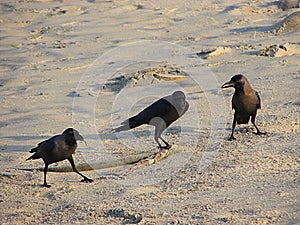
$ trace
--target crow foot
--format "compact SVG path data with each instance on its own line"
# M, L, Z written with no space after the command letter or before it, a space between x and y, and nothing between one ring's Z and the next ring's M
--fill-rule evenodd
M259 135L266 135L266 132L256 131L258 132L254 132L254 134Z
M171 145L167 145L165 146L158 146L158 147L160 150L167 149L167 150L171 148L173 146Z
M81 182L90 183L91 183L95 180L85 177L83 177L85 178L81 180Z
M236 140L236 139L232 134L228 139L228 141Z
M43 187L48 188L52 187L50 186L52 185L48 185L46 182L45 184L44 182Z

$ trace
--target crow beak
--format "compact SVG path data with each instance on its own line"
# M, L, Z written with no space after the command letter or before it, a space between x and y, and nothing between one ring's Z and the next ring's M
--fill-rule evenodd
M75 139L80 141L84 142L87 147L87 143L82 136L78 133L79 134L75 135Z
M232 82L231 81L224 83L221 87L221 88L225 88L234 87L235 84Z
M84 141L84 138L78 133L74 133L75 139L77 140Z

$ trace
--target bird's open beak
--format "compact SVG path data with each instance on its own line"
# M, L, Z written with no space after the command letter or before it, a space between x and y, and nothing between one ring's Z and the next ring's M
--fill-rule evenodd
M234 87L234 83L230 81L229 81L225 83L221 86L221 88L225 88Z
M81 141L85 143L86 146L87 144L87 143L82 136L78 133L79 134L75 134L75 139Z
M74 133L75 139L77 140L84 141L84 138L78 133Z

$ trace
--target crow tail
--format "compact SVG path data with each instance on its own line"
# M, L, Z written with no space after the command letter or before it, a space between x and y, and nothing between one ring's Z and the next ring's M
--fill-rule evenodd
M28 160L32 160L42 158L40 156L35 153L36 154L34 154L25 160L27 161Z
M134 117L131 118L121 123L122 125L116 128L112 129L112 132L116 132L125 131L135 128L145 123L144 121L139 120Z
M37 152L38 148L39 147L34 147L36 148L33 148L28 152L33 153Z

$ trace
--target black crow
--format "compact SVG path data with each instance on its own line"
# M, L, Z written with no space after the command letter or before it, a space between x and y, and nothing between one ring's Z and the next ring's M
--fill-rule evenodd
M235 111L232 126L232 132L229 140L235 139L234 135L233 135L236 124L248 124L250 117L252 123L256 129L256 134L258 135L265 134L265 132L261 132L258 128L255 123L256 114L258 109L261 109L261 100L259 95L257 91L253 90L249 82L246 77L241 74L239 74L232 77L230 81L223 84L221 88L227 88L231 87L236 88L232 100L232 107Z
M127 131L127 130L135 128L141 125L146 124L155 126L155 132L154 139L158 144L160 149L167 149L171 148L171 145L161 137L162 132L187 111L189 107L185 94L181 91L175 91L173 94L162 98L158 100L146 108L136 115L122 122L120 127L113 129L113 132ZM164 146L161 145L158 139L159 139L166 145Z
M79 133L78 131L72 128L67 128L62 134L54 136L47 140L40 142L37 147L31 149L30 153L35 153L26 160L31 160L42 158L45 164L44 171L44 182L43 187L50 187L46 181L46 176L47 170L49 165L56 162L62 161L66 159L69 161L72 167L73 171L85 178L81 181L86 182L93 182L93 180L88 178L82 174L76 169L74 161L72 155L75 151L77 147L77 143L76 140L84 141L83 137Z

